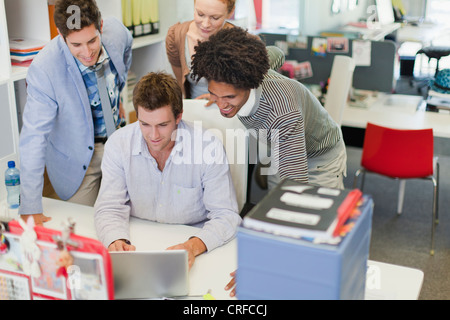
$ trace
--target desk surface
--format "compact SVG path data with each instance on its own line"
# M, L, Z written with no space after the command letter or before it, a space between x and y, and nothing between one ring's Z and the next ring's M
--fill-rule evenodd
M190 272L190 296L196 298L210 291L215 298L223 300L230 299L229 293L223 289L230 279L229 274L237 268L237 240L235 239L229 243L210 252L198 256ZM366 299L400 299L405 300L418 298L423 280L423 272L419 270L392 265L373 261L369 261L366 290ZM138 251L163 250L171 245L183 242L192 234L192 227L180 225L173 225L161 224L134 218L130 218L131 240L136 246ZM75 233L86 237L97 238L93 221L94 208L51 199L44 198L44 213L52 218L51 222L46 223L46 227L54 229L61 230L63 224L69 217L76 221Z
M402 25L399 23L394 23L385 25L375 24L372 28L364 27L360 27L352 25L348 25L344 26L339 29L340 31L349 32L355 32L360 33L363 40L367 40L378 41L384 40L386 36L400 29Z
M368 122L380 125L401 129L421 129L432 128L434 136L446 138L450 138L450 115L444 113L426 112L422 106L423 101L422 97L417 96L377 93L376 97L369 97L365 107L355 107L347 105L344 109L343 116L342 125L345 126L360 128L365 128Z
M437 39L441 36L449 32L449 29L446 27L438 24L430 23L424 23L417 25L406 25L399 29L397 35L397 41L401 43L404 42L418 42L425 46L432 44L433 40Z
M230 281L230 273L236 269L237 265L237 241L233 240L227 244L212 251L197 257L193 266L190 271L190 291L189 295L195 298L203 296L210 290L212 295L217 299L230 299L229 292L224 290L225 285ZM161 224L132 217L130 220L130 227L131 241L136 247L136 251L164 250L168 247L186 241L192 234L193 227L178 225ZM94 223L94 208L56 200L44 198L43 204L44 208L44 213L53 219L44 225L51 229L61 230L63 224L68 218L72 218L75 223L75 233L79 235L92 238L97 239Z

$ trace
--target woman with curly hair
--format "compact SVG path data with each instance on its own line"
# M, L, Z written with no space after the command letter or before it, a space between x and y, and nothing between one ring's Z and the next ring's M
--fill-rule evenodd
M269 190L285 178L289 178L328 187L343 188L343 177L346 173L346 152L341 130L313 94L299 82L285 77L271 69L266 48L263 43L242 29L237 28L222 30L197 46L192 63L192 73L197 79L204 78L208 81L211 98L218 106L223 117L229 118L237 116L247 129L256 131L260 139L272 146L271 167L261 172L268 175Z

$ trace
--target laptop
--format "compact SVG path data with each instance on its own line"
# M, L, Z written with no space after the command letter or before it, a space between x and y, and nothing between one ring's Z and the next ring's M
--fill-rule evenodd
M165 297L169 298L185 296L189 294L188 259L187 251L183 250L167 250L163 251L159 251L139 252L135 251L129 252L110 252L112 263L114 283L115 299L143 299L160 298Z

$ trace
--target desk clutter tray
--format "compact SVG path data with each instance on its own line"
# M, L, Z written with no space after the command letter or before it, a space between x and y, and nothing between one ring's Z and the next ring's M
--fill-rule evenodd
M109 300L114 298L114 293L111 260L106 248L98 241L73 234L75 224L71 221L67 222L62 231L58 231L39 226L35 226L32 218L26 222L21 219L7 223L1 223L0 228L0 300Z

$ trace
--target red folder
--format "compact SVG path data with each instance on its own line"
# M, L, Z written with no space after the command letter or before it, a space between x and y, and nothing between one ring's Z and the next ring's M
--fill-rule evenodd
M29 231L29 225L25 226L27 230L17 221L12 221L8 224L4 224L1 232L3 249L0 253L0 300L14 299L31 300L37 299L58 300L109 300L114 299L114 293L112 269L110 256L106 248L97 240L84 237L62 231L58 231L39 226L31 226L35 233L35 241ZM64 251L73 259L71 265L66 267L61 266Z

